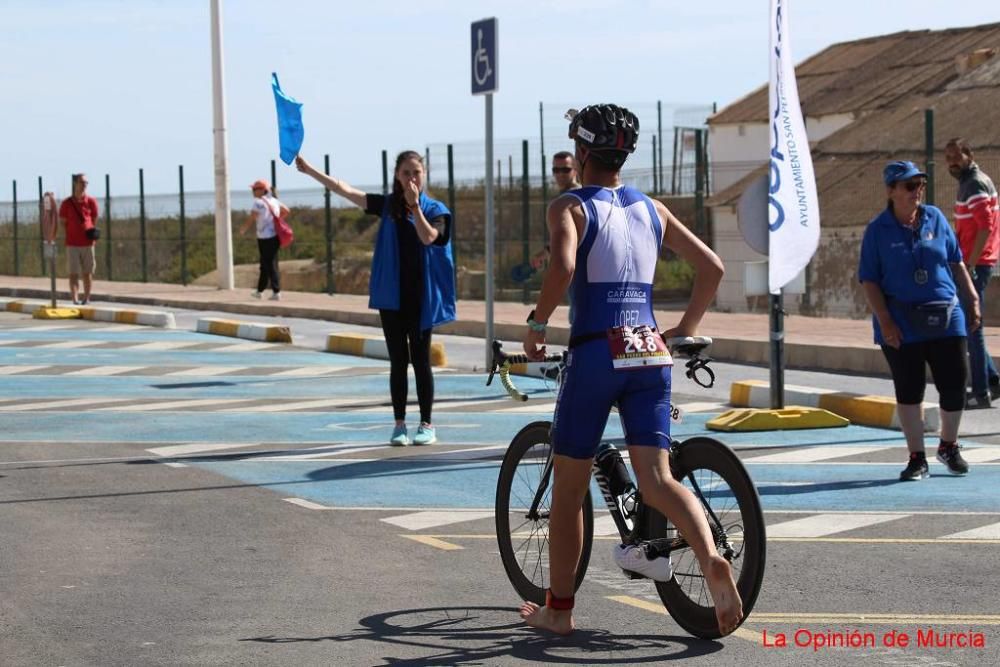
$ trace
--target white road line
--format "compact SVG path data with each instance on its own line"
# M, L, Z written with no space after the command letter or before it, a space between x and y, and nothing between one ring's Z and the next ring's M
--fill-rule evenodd
M244 461L252 463L263 461L325 461L329 460L333 457L361 452L391 449L392 445L381 445L366 447L358 447L354 445L334 451L330 451L323 453L308 450L302 453L293 453L249 458Z
M156 456L166 458L182 457L187 455L208 452L249 447L255 447L259 443L194 443L192 444L167 446L155 448L146 449L146 451Z
M693 413L719 411L726 409L728 407L725 403L719 402L689 402L691 403L679 404L676 406L683 412Z
M494 412L505 413L539 413L550 414L554 413L555 402L534 402L530 400L515 407L501 408L494 410Z
M962 455L965 460L971 463L982 463L995 460L1000 458L1000 447L994 446L978 447L962 448Z
M1000 539L1000 522L944 536L940 539Z
M469 400L465 401L437 400L435 403L435 410L446 410L450 409L477 406L485 408L489 408L493 406L502 404L504 398L498 397L497 398L487 399Z
M197 407L212 406L216 405L221 406L230 406L237 403L254 401L258 399L244 399L188 399L184 400L170 401L163 403L151 403L135 405L122 406L118 408L98 408L98 410L133 412L160 411L186 409Z
M413 531L486 518L494 515L494 511L445 510L447 511L424 511L392 517L382 518L381 521Z
M92 340L71 340L52 343L46 343L42 345L35 346L35 348L44 349L73 349L91 347L102 345L108 341Z
M276 345L272 343L248 342L246 343L242 343L223 345L212 350L214 352L234 352L255 351L267 349L274 350Z
M819 537L852 530L864 527L901 519L908 515L866 514L829 513L816 515L766 526L767 537Z
M171 350L196 346L204 343L201 341L156 341L131 345L127 349L130 351L138 351Z
M221 412L248 412L261 413L284 412L292 412L309 408L326 407L335 407L345 405L357 404L358 399L354 398L344 399L330 399L317 399L289 402L282 402L281 398L271 404L231 408L223 410Z
M287 377L310 376L319 376L349 368L346 366L321 366L313 366L294 368L270 374L270 377Z
M746 463L808 463L843 457L876 452L894 448L887 446L819 446L751 457L742 459Z
M170 461L163 461L163 465L174 468L180 468L189 467L185 463Z
M595 517L593 527L594 535L600 536L619 535L618 530L611 515L609 514L603 516Z
M65 399L3 406L0 406L0 411L5 412L16 412L40 410L59 409L84 406L95 406L104 404L124 401L130 399L121 397L115 398L92 398Z
M317 510L323 510L332 509L320 504L299 498L292 497L290 498L284 498L285 501L308 509Z
M243 366L205 366L167 373L166 376L217 376L236 372L244 370L249 367Z
M138 370L145 367L137 366L98 366L65 373L63 375L72 376L107 376L116 375L132 371Z
M51 365L12 365L10 366L0 366L0 375L14 375L31 372L32 371L46 369L51 367Z

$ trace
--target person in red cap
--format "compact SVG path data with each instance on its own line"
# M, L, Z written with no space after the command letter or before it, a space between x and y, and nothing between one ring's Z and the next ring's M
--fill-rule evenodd
M286 217L290 210L276 198L268 181L260 179L251 184L254 200L252 209L240 231L241 236L245 235L251 226L255 225L260 261L260 269L257 290L250 295L254 298L261 299L264 290L270 285L273 292L270 300L280 300L280 278L278 262L279 240L275 224L276 217Z

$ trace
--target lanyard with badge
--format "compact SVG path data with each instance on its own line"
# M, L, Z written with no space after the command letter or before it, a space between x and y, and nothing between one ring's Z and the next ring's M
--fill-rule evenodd
M929 274L923 263L923 239L921 238L923 231L923 225L921 220L918 220L916 229L909 230L910 234L908 241L910 244L910 251L914 261L916 268L913 275L914 282L918 285L924 285L928 282ZM934 239L933 231L928 230L926 237L928 241Z

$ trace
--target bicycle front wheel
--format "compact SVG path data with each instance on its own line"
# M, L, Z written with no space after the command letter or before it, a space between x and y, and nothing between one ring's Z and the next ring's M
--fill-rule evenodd
M549 586L548 560L549 552L549 517L551 501L551 465L550 422L533 422L524 428L514 437L503 459L498 480L495 508L496 531L501 559L509 580L522 598L544 606L546 590ZM578 589L584 578L590 557L593 537L593 507L589 489L583 501L583 519L584 523L583 546L577 570L574 590ZM538 491L544 484L545 490L541 496L536 515L528 516Z
M695 437L680 444L671 461L673 476L695 494L702 505L720 553L730 561L743 605L744 620L749 616L760 590L765 567L766 545L765 525L758 494L748 473L736 454L722 443L710 438ZM695 554L689 547L671 553L674 575L668 582L656 582L657 591L668 612L681 627L694 636L709 639L720 637L714 606ZM676 527L650 507L646 527L648 537L678 537Z

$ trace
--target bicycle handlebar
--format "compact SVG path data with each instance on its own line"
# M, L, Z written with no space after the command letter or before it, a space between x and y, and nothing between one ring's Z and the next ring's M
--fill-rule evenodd
M715 376L709 365L712 359L701 354L712 342L712 338L705 336L668 337L665 342L672 355L683 358L687 357L685 376L706 389L714 386ZM525 353L509 354L502 352L502 342L494 340L492 346L493 351L492 364L486 384L491 385L494 375L499 374L502 385L513 399L521 402L528 401L528 396L517 389L510 377L511 365L516 364L524 364L532 362L563 364L565 353L546 355L541 359L531 360ZM707 381L702 381L700 375L703 371L707 376Z

